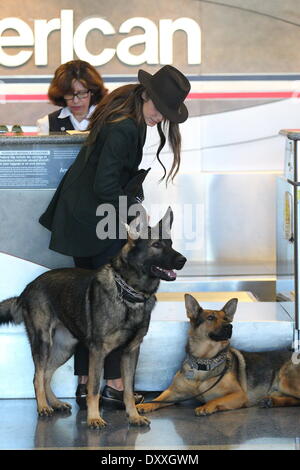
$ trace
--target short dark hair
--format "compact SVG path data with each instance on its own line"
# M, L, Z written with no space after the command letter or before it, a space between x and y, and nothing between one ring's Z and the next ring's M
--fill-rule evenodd
M67 104L64 98L65 94L72 93L72 82L74 79L79 81L83 85L92 92L90 105L98 104L101 100L108 92L104 85L102 77L94 67L86 61L78 60L73 60L59 66L56 70L48 91L48 96L51 102L55 105L65 107Z

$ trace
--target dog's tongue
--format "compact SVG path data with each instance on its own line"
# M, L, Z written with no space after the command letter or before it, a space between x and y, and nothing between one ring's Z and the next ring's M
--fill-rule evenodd
M164 271L170 279L171 280L175 280L177 276L176 272L172 270L164 270Z
M176 276L176 272L172 270L168 270L160 268L157 268L161 271L165 273L167 277L171 280L175 280L177 275Z

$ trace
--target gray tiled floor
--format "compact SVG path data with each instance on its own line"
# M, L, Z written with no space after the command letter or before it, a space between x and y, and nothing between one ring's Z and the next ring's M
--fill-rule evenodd
M29 399L19 400L0 400L0 449L119 449L175 449L179 450L188 449L200 450L207 449L250 449L291 450L300 448L300 408L287 408L265 409L252 408L219 413L206 417L199 418L194 415L193 408L196 402L189 402L159 410L150 415L151 421L150 427L138 428L128 426L125 411L103 411L102 415L109 424L103 430L91 430L86 427L86 411L79 411L74 399L69 400L73 407L71 414L56 414L50 418L37 418L35 400Z

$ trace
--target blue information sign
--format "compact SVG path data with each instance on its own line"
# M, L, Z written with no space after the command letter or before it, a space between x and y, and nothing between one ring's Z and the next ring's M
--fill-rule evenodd
M38 147L28 144L24 144L20 146L7 145L2 147L0 151L0 189L55 189L63 176L75 159L79 150L79 146L70 144L60 145L47 145L39 144Z

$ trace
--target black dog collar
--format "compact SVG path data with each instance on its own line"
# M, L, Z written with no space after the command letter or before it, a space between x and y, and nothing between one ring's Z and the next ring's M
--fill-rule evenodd
M115 272L114 271L114 275L118 290L120 297L125 300L132 303L143 303L147 300L145 296L142 294L137 292L124 281L122 277Z

